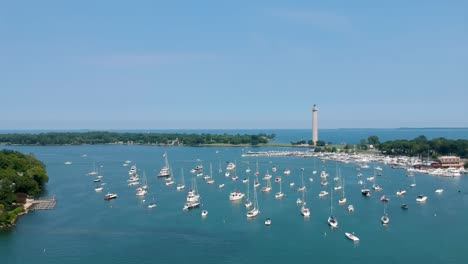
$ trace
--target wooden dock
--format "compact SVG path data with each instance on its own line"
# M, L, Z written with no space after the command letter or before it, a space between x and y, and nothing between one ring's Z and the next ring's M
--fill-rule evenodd
M47 197L36 199L34 201L31 207L30 206L30 210L49 210L54 209L56 204L56 200L55 196L53 197Z

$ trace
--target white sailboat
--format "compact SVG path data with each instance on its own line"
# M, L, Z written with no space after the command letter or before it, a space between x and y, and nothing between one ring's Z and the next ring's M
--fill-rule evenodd
M184 172L182 167L181 169L181 183L177 184L176 190L177 189L179 191L184 189L185 187Z
M302 183L301 187L300 187L296 190L299 192L304 192L306 189L306 187L304 183L304 179L303 174L304 174L304 170L302 167L301 172L301 183Z
M98 173L97 169L94 162L93 163L93 169L87 174L91 176L96 176Z
M267 185L261 188L261 191L264 192L270 192L272 188L271 186L271 182L270 178L268 179L267 180Z
M345 196L345 182L343 177L342 179L343 184L342 191L342 196L338 201L339 205L344 205L346 203L347 199Z
M413 187L411 188L416 187L416 177L414 176L412 176L413 180L413 183L410 184L410 187Z
M303 196L302 201L302 205L300 210L302 215L305 217L310 217L310 209L306 207L305 196L305 192L306 191L302 192Z
M167 152L164 152L163 156L165 160L165 162L158 175L158 177L168 177L172 174L171 173L169 165L167 156Z
M147 181L145 172L143 172L143 179L144 181L142 185L136 189L136 196L141 197L145 196L147 193Z
M275 198L277 199L281 199L284 195L284 193L282 191L282 180L279 181L280 187L280 191L275 194Z
M252 200L251 202L249 193L250 185L250 181L248 181L247 184L247 198L244 205L245 205L246 208L250 208L248 207L252 206Z
M387 203L384 203L384 213L382 217L381 218L381 222L384 226L385 225L389 224L390 218L388 216L386 212L386 207Z
M333 192L331 192L330 205L330 216L329 216L327 221L329 226L333 228L337 228L338 227L338 223L337 219L333 216L333 204L332 206L333 198Z
M212 168L212 164L210 161L210 173L209 178L205 179L207 184L213 184L215 182L213 178Z
M253 203L254 207L246 213L247 218L252 218L258 216L260 212L258 202L256 189L254 187L254 199Z

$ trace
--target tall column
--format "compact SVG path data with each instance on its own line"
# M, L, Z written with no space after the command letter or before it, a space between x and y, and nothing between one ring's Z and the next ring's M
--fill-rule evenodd
M315 104L314 105L312 111L312 142L314 146L316 146L318 139L318 110Z

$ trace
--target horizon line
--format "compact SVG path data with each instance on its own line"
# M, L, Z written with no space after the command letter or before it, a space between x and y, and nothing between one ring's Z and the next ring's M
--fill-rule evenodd
M311 128L135 128L131 129L125 128L39 128L27 129L10 128L6 129L0 129L0 131L81 131L121 131L126 130L126 131L149 130L206 130L311 130ZM334 130L357 129L404 129L464 129L468 129L468 127L340 127L338 128L319 128L319 130Z

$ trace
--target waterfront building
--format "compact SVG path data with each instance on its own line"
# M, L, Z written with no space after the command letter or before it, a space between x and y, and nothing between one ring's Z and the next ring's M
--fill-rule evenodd
M442 168L455 167L462 167L463 165L463 164L460 159L460 157L454 156L442 156L440 157L439 158L440 165Z

